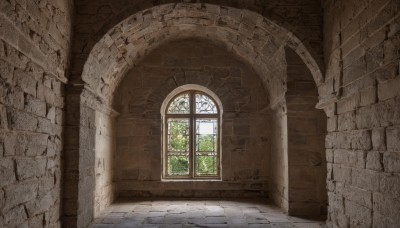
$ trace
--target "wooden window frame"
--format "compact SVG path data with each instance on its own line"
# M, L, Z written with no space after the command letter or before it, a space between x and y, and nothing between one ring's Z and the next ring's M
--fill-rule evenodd
M164 124L163 141L164 139L163 148L163 179L174 180L220 180L221 176L221 161L220 144L220 140L221 124L220 126L221 112L220 107L214 98L208 94L202 91L196 90L187 90L177 94L171 98L168 102L165 110L163 124ZM189 175L168 175L168 120L170 119L189 119L189 132L190 130L189 139ZM196 167L196 153L195 149L196 141L196 131L195 127L197 119L217 119L217 134L216 136L217 140L216 145L217 171L217 175L197 176L195 171ZM195 95L197 94L201 94L206 96L211 99L214 103L217 109L217 114L196 114ZM186 93L189 93L190 114L168 114L168 109L173 101L179 96Z

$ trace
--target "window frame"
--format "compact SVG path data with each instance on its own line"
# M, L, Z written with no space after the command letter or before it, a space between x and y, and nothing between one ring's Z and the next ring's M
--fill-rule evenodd
M163 163L162 178L166 180L221 180L221 116L221 111L220 102L217 102L215 98L206 92L200 90L194 89L189 89L177 93L168 100L166 107L164 110L163 117L163 149L162 157ZM189 119L189 175L168 175L168 119ZM217 175L202 176L196 175L196 153L195 149L196 143L196 119L216 119L217 121L216 145L217 171ZM204 95L211 99L214 103L217 110L217 114L196 114L196 101L195 95L198 94ZM189 107L190 111L189 114L169 114L168 110L171 104L176 98L185 93L189 93Z

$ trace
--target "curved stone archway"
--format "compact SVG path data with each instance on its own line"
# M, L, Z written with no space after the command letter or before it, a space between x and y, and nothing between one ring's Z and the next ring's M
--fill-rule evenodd
M162 0L146 1L138 0L134 1L116 0L101 0L103 1L91 0L79 1L75 0L75 5L77 9L77 19L74 28L75 33L72 64L73 68L70 79L78 83L82 72L85 61L96 43L111 29L120 22L133 15L166 4L180 4L183 2L195 5L199 8L206 7L205 4L212 4L221 6L221 11L229 11L229 7L240 9L246 9L255 12L272 21L281 27L293 32L306 46L313 53L312 55L319 63L320 67L323 68L322 37L321 2L316 0L303 2L295 1L283 1L279 0L261 1L254 2L246 0L237 0L233 1L229 0L184 0ZM238 17L239 20L241 15L233 15Z
M114 118L117 114L111 108L114 97L114 92L125 75L131 69L150 52L161 45L171 41L187 38L201 38L224 45L227 50L248 63L262 80L263 84L271 99L271 107L285 102L284 97L287 90L287 84L285 54L285 48L290 48L300 57L309 70L317 86L321 85L324 80L319 62L306 45L291 32L259 14L246 10L207 4L198 4L181 3L162 5L139 12L125 19L108 31L95 45L85 60L81 78L71 80L69 85L67 99L67 111L73 113L76 118L67 120L66 134L73 136L73 140L66 142L66 148L65 186L74 190L77 194L66 192L64 196L64 213L66 224L79 227L88 225L93 219L95 212L94 203L97 173L97 167L106 168L103 162L96 157L95 146L98 136L96 126L98 118L103 122L113 124ZM112 138L107 136L110 140L109 148L111 153L113 143ZM112 201L112 195L107 198L108 203ZM112 192L111 186L108 191Z
M113 92L124 74L147 53L159 45L170 40L188 37L197 37L220 41L246 61L252 63L255 70L263 79L267 88L271 86L270 81L275 77L271 68L274 56L284 53L283 47L290 47L300 56L309 68L317 85L323 83L323 77L318 63L302 42L290 32L258 14L250 11L226 7L222 11L220 6L207 4L185 4L168 4L155 7L133 15L121 22L113 28L95 45L88 58L83 69L82 78L96 94L110 104ZM280 85L280 89L284 90L285 81L280 82L275 87Z

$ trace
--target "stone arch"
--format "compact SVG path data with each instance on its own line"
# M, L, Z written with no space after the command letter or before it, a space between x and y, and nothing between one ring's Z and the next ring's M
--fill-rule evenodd
M206 4L181 4L167 4L148 9L132 15L109 30L93 48L86 61L82 74L82 80L98 95L108 103L111 103L113 92L126 71L128 70L149 51L168 40L190 37L199 37L223 42L231 50L247 61L255 63L253 67L263 78L268 89L268 63L272 57L286 46L292 48L303 60L309 68L318 86L323 82L321 68L306 46L292 33L260 15L251 11L225 7L227 13L221 12L221 6Z
M197 5L198 8L205 8L210 4L221 6L221 10L229 10L229 8L244 9L257 13L272 21L281 27L293 32L306 46L308 50L312 52L312 56L317 60L321 69L323 68L322 47L318 44L322 39L321 33L322 27L320 18L320 2L316 1L309 1L305 3L289 2L275 0L263 2L251 3L246 0L237 0L233 1L221 0L199 0L193 1L171 0L141 1L124 1L106 0L99 2L95 0L88 0L86 1L75 1L76 8L82 9L77 12L80 21L77 21L74 28L77 34L76 40L74 43L77 60L73 60L73 68L71 80L78 82L83 69L84 63L92 49L107 32L120 22L135 14L147 11L165 4L188 4ZM317 30L316 35L310 36L310 32ZM99 16L94 18L91 14L95 13ZM298 19L303 17L303 21Z
M154 49L166 42L186 38L201 38L222 43L231 52L241 57L245 62L250 63L254 70L262 79L264 86L269 93L269 97L276 95L284 94L286 90L286 80L283 74L275 75L276 71L269 66L279 64L286 47L293 49L303 60L310 70L315 82L319 85L323 83L321 67L315 57L304 43L291 32L258 14L248 10L226 7L222 10L221 6L208 4L192 4L181 3L162 5L134 14L109 30L95 45L85 61L81 78L77 80L71 80L68 88L67 103L67 112L71 112L79 118L67 120L67 126L66 134L74 136L72 140L65 143L70 153L66 157L76 162L67 162L65 169L65 186L76 190L77 194L66 192L64 196L64 215L66 224L74 224L79 227L85 226L91 222L94 214L91 206L94 202L94 194L91 189L96 185L93 167L97 158L93 152L96 139L96 119L99 112L112 122L116 115L111 107L115 90L126 73L131 69L145 56ZM271 88L276 86L275 93L271 94ZM271 83L273 75L277 82Z

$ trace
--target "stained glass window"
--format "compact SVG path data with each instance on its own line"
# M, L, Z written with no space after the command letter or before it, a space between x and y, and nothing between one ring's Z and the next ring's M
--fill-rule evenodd
M218 178L220 174L219 132L219 109L214 100L205 93L197 91L187 91L174 97L167 108L165 122L165 135L164 172L164 178L186 178L190 179L207 178Z

